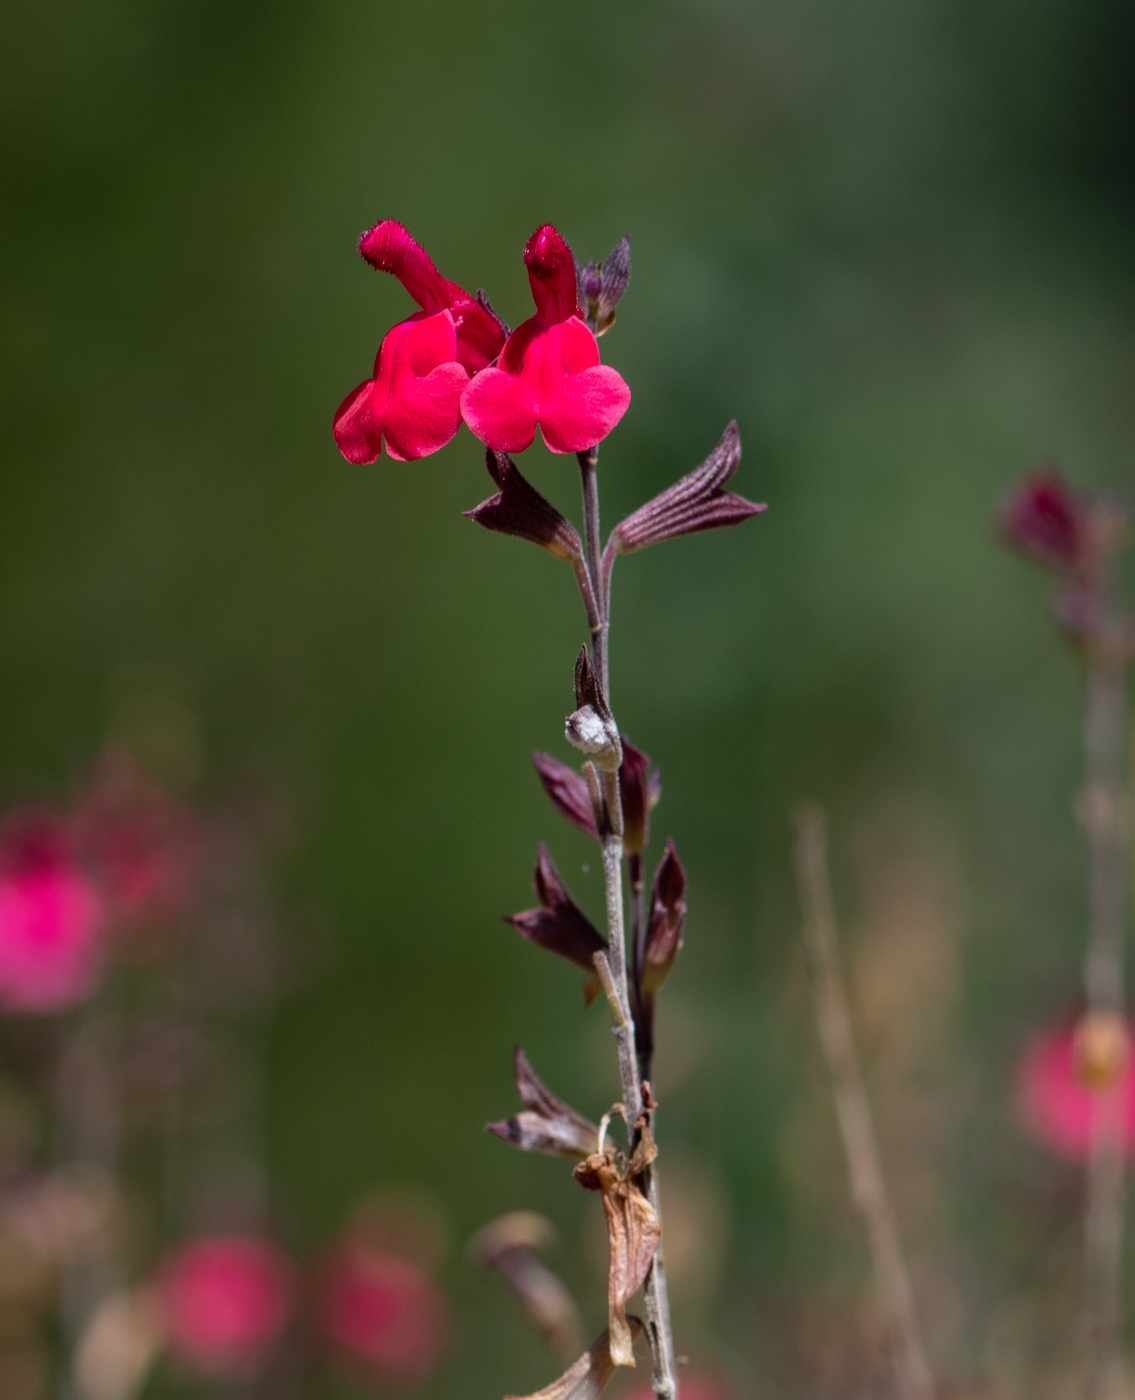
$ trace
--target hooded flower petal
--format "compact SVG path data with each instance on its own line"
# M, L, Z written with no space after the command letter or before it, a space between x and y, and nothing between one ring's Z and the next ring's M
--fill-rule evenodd
M462 288L441 275L430 257L401 224L393 220L385 220L364 233L359 242L360 255L374 268L394 274L428 316L447 309L452 314L457 336L456 358L471 375L485 367L500 353L504 338L499 322L481 303Z
M597 341L576 310L576 270L569 247L551 225L545 225L531 237L524 254L538 314L521 325L506 341L498 365L480 372L462 396L462 415L474 434L496 451L523 452L532 442L538 425L550 450L559 453L585 451L607 436L626 411L632 394L618 372L601 364Z

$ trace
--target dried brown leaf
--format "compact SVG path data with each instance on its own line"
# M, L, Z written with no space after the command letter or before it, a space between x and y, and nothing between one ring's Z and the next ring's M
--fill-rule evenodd
M608 1330L604 1330L589 1349L552 1384L526 1397L505 1396L505 1400L596 1400L613 1377L615 1365L612 1356ZM638 1318L630 1317L627 1321L629 1335L633 1338L642 1331L642 1323Z
M601 1192L607 1222L610 1253L608 1288L610 1351L613 1365L634 1367L633 1339L625 1310L627 1302L645 1281L661 1238L661 1226L658 1215L634 1180L653 1160L657 1153L649 1128L644 1126L642 1137L626 1167L621 1169L612 1149L590 1155L576 1166L573 1174L584 1188Z

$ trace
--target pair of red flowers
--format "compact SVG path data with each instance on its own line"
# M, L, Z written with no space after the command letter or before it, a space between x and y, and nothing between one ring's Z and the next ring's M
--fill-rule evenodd
M576 268L571 249L550 223L538 228L526 245L524 256L537 313L510 334L481 294L477 299L440 275L432 260L401 224L387 219L361 236L359 252L374 268L393 273L423 310L388 331L377 355L373 377L356 387L335 413L334 434L343 457L356 464L376 461L383 446L395 460L415 460L438 450L454 437L462 419L485 444L496 451L519 452L532 445L538 425L550 451L561 453L584 451L596 445L616 426L630 404L630 389L616 370L601 364L596 338L578 310Z

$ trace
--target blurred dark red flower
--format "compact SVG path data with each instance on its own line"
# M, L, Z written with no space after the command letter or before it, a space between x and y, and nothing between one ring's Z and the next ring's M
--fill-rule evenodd
M1059 1155L1074 1160L1086 1160L1091 1150L1095 1107L1100 1098L1086 1086L1077 1054L1077 1027L1071 1023L1040 1034L1026 1044L1017 1066L1017 1106L1025 1130L1035 1139ZM1121 1139L1125 1155L1135 1155L1135 1074L1129 1064L1122 1074L1118 1091L1122 1095L1121 1118Z
M601 364L598 343L577 309L576 268L570 248L551 224L539 227L527 243L524 256L537 312L507 338L497 364L478 373L462 394L461 413L473 433L495 451L518 452L532 445L538 425L548 448L555 453L578 452L596 445L616 427L630 403L631 391L617 371Z
M96 888L75 861L62 822L51 813L33 811L15 815L0 836L0 1006L16 1011L47 1012L60 1010L84 999L95 989L101 966L101 935L105 922L105 908Z
M415 460L438 450L454 437L461 421L460 399L470 377L496 357L504 341L504 331L494 315L459 286L443 278L428 255L401 224L387 219L365 233L359 243L360 254L375 268L394 274L423 310L391 328L382 341L371 378L354 388L335 413L334 434L342 455L353 464L377 461L384 441L389 455L396 460Z
M1043 471L1027 476L1003 507L1000 516L1000 530L1005 541L1025 554L1043 567L1059 572L1072 572L1084 564L1090 546L1088 512L1085 504L1057 471Z
M319 1299L318 1318L325 1337L358 1378L385 1388L410 1388L422 1384L436 1368L445 1352L450 1330L450 1308L445 1295L429 1273L420 1266L349 1237L331 1248L317 1271Z
M105 757L76 805L71 820L71 834L78 855L97 880L106 901L110 920L118 929L175 919L191 902L202 855L203 834L191 813L174 801L164 788L144 774L127 755L114 753Z
M217 1235L194 1239L166 1259L158 1272L158 1296L167 1344L176 1357L194 1370L213 1375L241 1375L257 1370L281 1335L290 1314L293 1288L291 1264L281 1250L271 1242L254 1235Z

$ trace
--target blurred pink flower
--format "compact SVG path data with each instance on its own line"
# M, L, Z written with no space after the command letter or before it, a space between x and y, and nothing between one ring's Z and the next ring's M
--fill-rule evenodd
M127 755L112 753L102 761L73 812L71 827L75 847L98 880L106 898L110 920L120 929L175 918L189 904L201 855L202 835L192 815L172 799L163 787L141 771Z
M1028 1042L1019 1060L1017 1075L1017 1103L1023 1124L1031 1136L1061 1156L1075 1160L1085 1160L1090 1154L1095 1097L1079 1080L1076 1069L1076 1026L1070 1023L1057 1030L1044 1033ZM1123 1148L1127 1155L1135 1154L1135 1074L1130 1068L1125 1072L1119 1092L1123 1095L1121 1126Z
M99 975L104 906L96 889L72 861L61 823L51 813L20 813L0 836L0 1007L29 1013L58 1011L79 1002L93 991Z
M361 1242L347 1241L332 1248L321 1265L319 1321L327 1338L365 1379L392 1387L413 1387L424 1382L442 1358L450 1328L449 1303L427 1270Z
M167 1258L160 1269L158 1293L167 1343L175 1355L194 1370L217 1375L245 1374L256 1369L284 1329L291 1306L292 1269L285 1255L274 1244L255 1236L223 1235L195 1239Z

